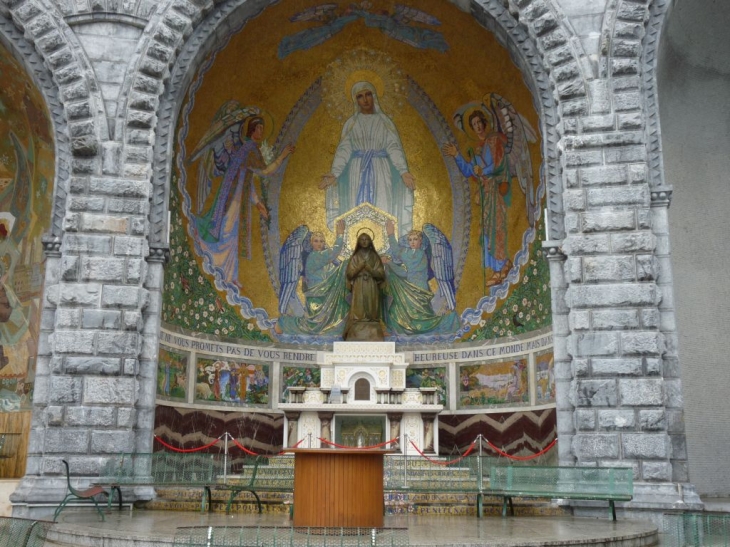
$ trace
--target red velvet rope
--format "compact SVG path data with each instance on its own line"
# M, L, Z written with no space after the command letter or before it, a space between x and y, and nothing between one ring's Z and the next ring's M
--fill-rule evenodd
M458 458L450 461L444 462L430 458L426 455L417 447L413 441L409 441L414 448L419 454L421 456L430 462L435 464L442 465L447 465L459 462L469 455L470 452L474 449L476 441L472 442L472 443L464 454Z
M269 458L271 457L283 455L287 452L286 451L282 451L277 454L273 455L264 455L258 454L248 449L241 444L234 438L232 436L232 441L236 446L249 455L254 456L260 456ZM303 438L290 448L295 448L299 446L305 439Z
M369 450L371 449L380 448L387 445L399 442L397 437L387 441L374 445L363 447L358 447L342 445L329 441L320 437L319 440L323 443L343 449Z
M506 453L497 447L489 441L485 439L488 445L495 451L499 454L505 457L515 460L521 461L525 461L533 459L538 457L544 454L550 450L557 442L557 437L549 445L539 452L535 454L528 456L514 456Z
M556 444L558 439L556 438L546 447L539 452L529 456L517 456L511 455L503 451L488 440L485 439L489 447L500 455L518 461L525 461L534 459L548 452ZM191 453L207 449L219 442L220 438L214 440L210 443L201 447L185 449L175 447L165 442L155 434L154 439L170 450L182 453ZM348 449L369 450L378 448L398 442L398 438L394 438L390 440L375 445L364 447L355 447L338 444L324 439L320 437L319 440L323 443L343 449ZM419 454L430 462L440 465L447 465L458 462L467 456L474 448L476 441L473 442L462 456L454 460L443 462L429 458L411 441L409 442ZM235 438L231 437L234 444L243 451L252 456L258 456L260 455L248 449L239 443ZM304 440L303 438L290 448L297 448ZM284 450L276 455L281 455L285 453ZM273 457L270 455L262 455L265 457Z
M172 451L184 453L188 453L200 451L210 447L216 444L221 438L216 439L207 445L195 448L185 449L177 448L169 444L164 441L159 437L155 435L154 438L161 444Z
M234 438L233 437L232 441L235 445L247 454L254 456L260 455L248 449L241 444Z
M306 439L304 438L301 439L291 447L289 448L296 448ZM286 453L283 451L280 454Z

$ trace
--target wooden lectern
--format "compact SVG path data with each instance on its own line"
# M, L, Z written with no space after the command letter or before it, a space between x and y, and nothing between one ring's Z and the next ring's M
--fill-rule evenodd
M287 451L295 454L294 480L294 527L348 527L379 528L383 526L384 501L383 496L383 455L394 452L387 450L328 449L292 449Z

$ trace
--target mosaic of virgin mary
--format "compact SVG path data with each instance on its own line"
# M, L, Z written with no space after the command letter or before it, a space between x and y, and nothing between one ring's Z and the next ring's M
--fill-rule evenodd
M535 272L525 276L534 252L544 186L537 173L538 137L531 122L507 97L490 90L489 77L477 87L460 83L460 62L450 55L448 33L445 28L438 48L428 54L455 78L432 78L411 54L405 32L398 35L398 55L368 47L334 48L334 42L358 42L351 37L325 38L292 47L291 36L279 69L298 76L284 87L250 86L218 100L212 116L197 115L197 93L203 93L207 83L233 77L211 64L199 73L181 115L176 166L181 224L172 231L183 254L188 247L192 260L178 262L170 271L170 282L179 281L176 297L184 302L170 302L162 319L175 324L182 315L185 326L201 332L220 331L215 320L193 320L195 301L212 302L226 322L226 333L241 333L228 312L233 309L240 321L269 339L292 343L322 344L341 339L352 298L346 288L344 266L354 250L357 234L367 228L385 267L381 318L386 339L404 343L448 342L492 336L484 330L505 306L519 308L500 321L515 319L521 310L521 286L535 282ZM372 14L364 8L341 17L356 16L367 22ZM427 22L414 19L410 26L434 25L439 21L431 15ZM199 285L211 287L203 294L191 282L200 270ZM302 87L305 71L312 78ZM368 26L356 32L369 36ZM506 329L517 329L516 319Z

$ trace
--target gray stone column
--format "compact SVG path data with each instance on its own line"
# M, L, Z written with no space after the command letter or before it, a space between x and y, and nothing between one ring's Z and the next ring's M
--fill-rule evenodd
M136 407L136 421L135 443L137 452L150 452L154 451L153 440L154 416L155 412L158 359L158 347L161 317L162 293L164 278L164 265L169 258L169 249L165 244L151 249L147 260L148 267L145 285L147 299L142 318L142 348L138 366L139 392Z
M656 372L664 377L666 410L660 413L644 412L640 417L642 429L650 430L665 422L670 441L670 447L671 480L681 483L689 483L689 473L684 421L683 400L682 396L673 291L668 216L668 209L671 202L672 192L671 187L657 187L652 190L651 199L652 228L657 239L656 262L656 279L661 298L658 311L653 319L657 323L665 341L665 351L660 362L656 367ZM665 470L665 477L670 472Z
M139 358L142 347L142 312L148 303L148 294L143 285L147 276L147 245L145 234L149 184L147 180L77 175L70 180L68 207L64 220L64 235L45 245L49 256L44 297L43 334L39 348L39 376L33 404L33 415L29 465L25 476L11 499L20 505L14 513L33 515L33 505L58 501L63 497L65 485L61 460L67 459L72 475L93 479L114 454L151 449L151 430L154 418L154 360L146 360L146 368L140 369ZM145 356L156 355L156 344L145 349ZM144 417L137 415L138 401Z
M679 472L686 457L682 452L681 402L676 365L665 371L665 356L676 361L673 322L671 302L670 269L665 227L652 225L662 217L650 198L643 147L629 145L640 138L627 132L614 132L616 119L612 114L583 116L580 126L585 134L567 138L565 181L570 188L564 192L566 236L562 248L567 256L564 275L568 285L564 302L569 308L568 354L572 357L569 402L573 407L573 435L569 442L576 466L631 467L635 476L634 500L624 506L629 510L701 506L692 486L676 482L687 476L673 470L673 459ZM556 335L556 375L558 382L558 410L561 414L569 409L560 392L568 371L557 367L561 352ZM569 429L565 415L559 415L561 463L568 463L565 445ZM599 143L616 141L624 147L598 149ZM658 264L664 259L665 278L658 279ZM674 440L670 435L670 408L673 422ZM581 506L578 512L589 513L593 510ZM557 334L562 324L555 322Z
M568 321L568 309L565 303L565 296L567 286L564 273L564 263L566 258L560 246L561 241L544 241L543 246L549 264L551 293L551 309L554 339L553 355L554 359L556 391L556 404L558 439L558 455L560 465L571 466L576 462L571 448L572 439L575 432L574 423L574 407L569 396L572 377L571 361L567 349L567 343L570 332Z

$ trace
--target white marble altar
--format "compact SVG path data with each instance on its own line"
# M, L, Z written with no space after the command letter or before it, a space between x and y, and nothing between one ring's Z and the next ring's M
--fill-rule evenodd
M321 440L335 439L334 431L325 429L335 423L338 415L385 416L386 441L392 439L394 434L398 439L398 445L389 446L402 451L405 446L406 454L418 454L414 444L423 452L438 453L438 413L443 410L443 405L437 404L436 387L406 388L406 371L408 364L405 359L405 354L396 352L394 342L335 342L332 352L320 352L321 384L319 388L289 388L285 402L278 405L285 413L288 421L296 420L297 439L303 440L301 447L321 448L332 446ZM367 390L363 389L363 381L367 383Z

